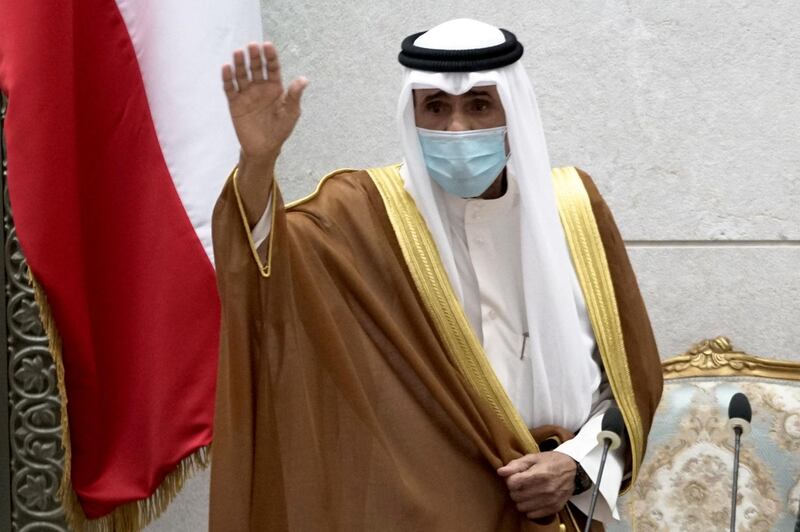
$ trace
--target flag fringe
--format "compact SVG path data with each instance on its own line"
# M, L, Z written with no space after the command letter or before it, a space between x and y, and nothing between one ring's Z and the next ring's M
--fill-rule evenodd
M66 498L62 498L62 503L70 529L79 532L138 532L160 516L166 509L183 487L185 481L209 465L209 448L204 446L182 460L164 479L157 489L147 498L123 504L116 508L111 513L96 519L87 519L74 491L70 488Z
M199 471L207 468L210 463L210 447L203 446L190 455L182 459L149 497L121 505L108 514L96 519L88 519L85 515L71 483L71 448L61 339L44 290L29 270L29 278L39 310L40 318L48 338L49 348L55 363L61 410L61 438L64 451L64 463L61 481L57 495L61 502L69 528L77 532L138 532L161 515L180 491L186 481Z

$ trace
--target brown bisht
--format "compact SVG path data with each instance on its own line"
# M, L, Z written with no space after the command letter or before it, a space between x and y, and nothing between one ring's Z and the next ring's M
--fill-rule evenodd
M255 249L233 178L227 184L214 211L213 232L219 289L222 303L222 333L212 465L210 524L211 531L403 531L543 531L576 530L579 517L566 510L551 518L532 522L517 511L496 469L516 457L539 450L532 434L525 426L493 372L451 288L431 236L394 166L366 171L340 171L325 178L312 196L285 208L278 189L274 188L272 229L264 250ZM588 177L571 168L553 171L561 215L608 377L630 435L628 466L634 479L643 456L647 434L661 393L660 363L647 315L621 239L609 211ZM554 427L532 431L538 439L565 430Z

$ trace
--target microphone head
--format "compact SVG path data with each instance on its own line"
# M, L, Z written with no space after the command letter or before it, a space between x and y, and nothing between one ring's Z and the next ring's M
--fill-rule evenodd
M623 417L619 409L615 407L610 407L604 414L601 423L602 428L597 437L598 442L603 445L608 444L611 450L617 449L623 443L623 435L625 428Z
M621 436L625 430L624 419L619 409L615 407L610 407L605 413L602 419L602 431L609 431Z
M741 392L734 394L730 401L729 405L728 414L730 419L741 419L749 423L751 422L752 413L749 401L746 395Z

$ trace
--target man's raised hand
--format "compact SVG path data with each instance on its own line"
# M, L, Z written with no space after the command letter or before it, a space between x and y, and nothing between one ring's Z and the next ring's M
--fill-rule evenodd
M284 89L277 52L273 44L266 42L262 44L250 43L246 50L250 66L245 60L245 50L236 50L233 55L233 63L224 65L222 69L223 86L228 100L230 113L241 148L243 160L258 164L275 162L283 144L290 135L300 115L300 99L308 81L302 77L296 78Z
M286 90L283 86L277 52L273 44L267 42L262 44L252 43L246 48L249 61L245 61L245 51L237 50L233 55L233 64L225 64L222 69L223 86L228 100L230 114L241 149L238 171L238 183L247 219L252 227L265 211L270 192L274 182L275 163L284 143L290 135L300 115L300 99L308 81L301 77L292 81Z

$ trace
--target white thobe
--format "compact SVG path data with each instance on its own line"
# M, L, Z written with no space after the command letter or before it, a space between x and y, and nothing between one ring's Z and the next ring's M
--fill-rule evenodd
M526 344L527 324L523 295L520 250L519 193L514 179L508 179L509 188L501 198L491 200L468 199L447 195L446 207L451 229L450 239L462 287L463 306L467 317L482 344L493 369L522 418L530 428L533 411L533 390L536 384L531 365L532 356ZM602 452L596 438L601 429L602 414L611 406L617 406L604 372L601 381L592 396L593 404L588 418L574 438L558 446L555 451L565 454L580 463L592 481L596 481ZM618 518L616 503L624 469L624 448L609 452L600 487L600 494L594 518L605 522ZM258 248L269 235L271 217L271 200L265 213L252 229L253 240ZM588 513L591 489L570 498L571 502L583 512ZM593 363L601 364L596 355Z
M536 385L531 358L527 337L527 317L525 311L520 253L520 197L515 179L509 179L507 192L497 200L466 199L446 194L446 207L451 229L450 239L461 284L464 311L482 343L485 352L498 378L526 424L532 428L533 408L533 390ZM596 438L601 429L602 415L611 406L617 406L604 372L598 388L593 390L590 416L573 439L563 443L555 449L579 462L591 479L596 481L602 453ZM609 452L603 475L595 518L607 523L618 516L616 502L624 470L624 448ZM571 502L583 512L588 513L591 491L571 497ZM596 354L593 363L602 365Z

